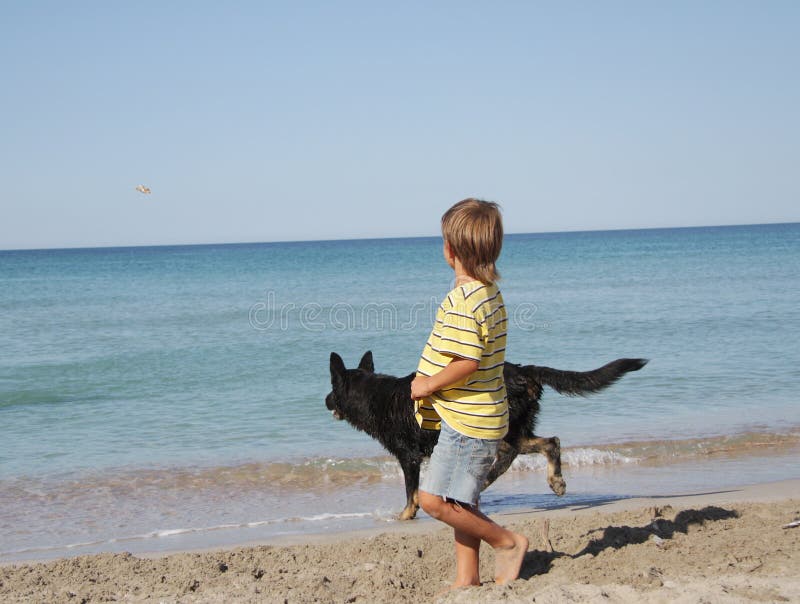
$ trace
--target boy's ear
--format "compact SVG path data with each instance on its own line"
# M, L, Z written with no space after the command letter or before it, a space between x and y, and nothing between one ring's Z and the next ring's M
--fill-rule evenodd
M448 261L449 262L453 262L455 258L455 255L449 242L445 238L444 243L444 253Z
M363 356L359 364L358 368L362 370L366 371L370 373L374 373L374 366L372 352L368 350Z
M346 373L346 369L342 359L336 352L332 352L330 356L330 369L332 385L335 387L342 384Z

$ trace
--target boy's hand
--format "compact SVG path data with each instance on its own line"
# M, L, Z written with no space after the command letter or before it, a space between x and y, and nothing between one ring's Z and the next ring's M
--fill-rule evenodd
M431 395L435 391L430 388L430 384L431 378L424 376L416 376L411 384L411 398L414 400L421 400Z
M453 357L449 364L441 371L431 376L423 376L419 375L415 377L411 384L411 398L414 400L419 400L427 397L437 391L452 385L462 380L477 370L479 366L478 361L457 357Z

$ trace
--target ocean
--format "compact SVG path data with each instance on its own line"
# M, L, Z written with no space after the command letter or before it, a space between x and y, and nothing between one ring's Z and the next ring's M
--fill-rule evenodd
M329 354L336 350L351 367L370 349L378 372L404 376L414 370L439 302L451 286L452 275L442 258L440 238L393 239L148 247L0 251L0 562L110 551L148 552L224 545L392 524L405 499L399 467L373 439L334 419L323 403L330 386ZM510 320L507 361L586 371L619 357L646 357L650 363L600 394L573 399L545 390L536 434L561 437L568 493L560 499L548 491L542 458L524 455L484 496L481 506L490 513L581 504L645 495L707 492L749 483L800 477L800 223L764 225L507 235L499 265Z

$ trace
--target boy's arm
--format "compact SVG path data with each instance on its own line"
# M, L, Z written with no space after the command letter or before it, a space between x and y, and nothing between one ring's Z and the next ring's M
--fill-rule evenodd
M439 372L431 376L418 376L412 381L411 388L411 398L414 400L419 400L429 396L433 393L455 383L460 381L478 369L479 365L478 361L459 357L453 357L449 364Z

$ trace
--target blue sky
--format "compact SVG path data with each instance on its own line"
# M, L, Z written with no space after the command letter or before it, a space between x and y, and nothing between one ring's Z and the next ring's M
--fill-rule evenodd
M502 203L507 233L799 221L800 213L800 2L279 2L3 2L0 6L0 59L4 79L0 96L0 248L132 245L436 235L441 212L464 196L479 196ZM133 190L140 182L153 190L149 197Z

